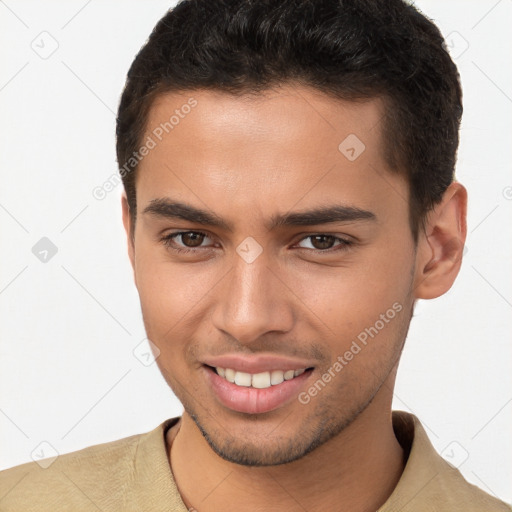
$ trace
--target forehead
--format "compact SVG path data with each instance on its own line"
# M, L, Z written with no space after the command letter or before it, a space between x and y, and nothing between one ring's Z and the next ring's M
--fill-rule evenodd
M390 173L384 158L382 143L382 122L385 104L378 98L356 102L337 99L310 88L286 85L256 94L233 95L218 91L199 90L167 93L158 96L151 106L143 142L151 140L152 148L140 162L137 175L137 196L139 205L166 194L220 208L233 207L244 202L254 212L277 208L286 209L300 202L309 201L309 206L324 200L353 202L354 198L368 206L383 187L388 193L392 182L406 194L403 181L396 173Z
M222 142L227 146L236 147L245 152L261 144L267 145L273 141L280 145L287 141L286 149L299 150L304 139L310 139L316 143L321 136L328 145L322 145L321 149L332 149L332 142L343 140L347 134L353 133L366 143L367 149L376 149L382 128L381 123L384 111L384 102L379 98L356 101L340 100L309 87L288 85L281 85L259 93L233 95L225 92L204 90L164 93L155 98L150 109L146 130L148 134L155 130L163 136L171 134L184 137L192 136L200 143L205 151ZM172 144L172 137L166 137L168 143ZM200 148L194 148L195 156ZM189 144L181 150L190 149ZM181 154L186 157L186 150Z

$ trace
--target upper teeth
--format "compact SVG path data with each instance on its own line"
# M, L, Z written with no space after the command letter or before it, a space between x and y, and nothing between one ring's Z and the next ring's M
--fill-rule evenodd
M216 368L218 375L226 379L226 380L239 386L256 388L261 389L267 388L271 386L280 384L285 380L290 380L299 375L305 372L305 369L291 370L286 371L276 370L253 374L232 370L234 369L217 367Z

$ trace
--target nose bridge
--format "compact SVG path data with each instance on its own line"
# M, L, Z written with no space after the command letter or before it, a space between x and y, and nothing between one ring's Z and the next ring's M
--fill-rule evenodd
M248 344L270 331L279 331L284 332L291 329L293 319L290 304L269 267L270 262L262 253L252 261L237 254L234 258L232 271L228 273L227 279L222 291L222 296L216 305L213 317L215 326L233 337L243 344Z

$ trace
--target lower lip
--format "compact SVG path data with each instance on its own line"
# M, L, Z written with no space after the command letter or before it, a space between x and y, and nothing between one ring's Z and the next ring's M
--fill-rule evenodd
M302 374L292 379L264 389L260 389L249 387L242 387L229 382L220 376L214 371L208 367L204 367L207 377L211 386L219 401L227 408L238 412L252 414L258 414L272 411L282 406L299 395L300 391L304 384L311 374L312 370L307 370Z

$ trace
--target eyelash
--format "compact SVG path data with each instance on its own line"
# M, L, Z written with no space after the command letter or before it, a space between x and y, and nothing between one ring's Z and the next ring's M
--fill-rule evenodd
M180 254L197 252L198 250L205 249L204 247L192 248L186 248L173 245L175 244L174 240L177 236L193 233L209 238L208 234L200 231L194 231L182 231L168 234L161 238L163 245L175 252ZM297 243L315 236L332 236L335 240L335 242L341 242L340 244L328 249L321 249L299 248L318 253L330 253L338 251L344 251L349 249L353 245L352 241L336 236L323 233L314 233L301 238Z

